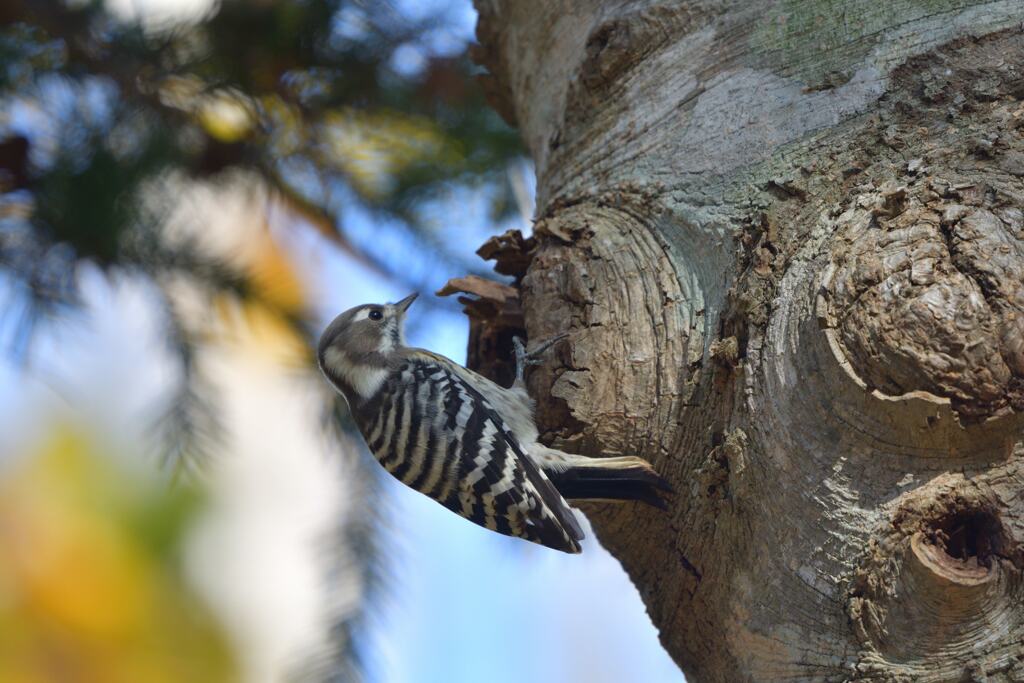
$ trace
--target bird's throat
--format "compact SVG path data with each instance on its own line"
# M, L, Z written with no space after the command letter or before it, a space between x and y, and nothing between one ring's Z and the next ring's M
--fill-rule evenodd
M330 348L324 355L324 362L326 373L335 385L346 395L365 401L377 393L383 385L388 375L388 369L384 366L360 363L355 361L341 350Z

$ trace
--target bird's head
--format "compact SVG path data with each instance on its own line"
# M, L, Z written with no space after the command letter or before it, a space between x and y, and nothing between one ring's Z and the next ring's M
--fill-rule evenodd
M404 347L404 314L418 295L414 293L393 304L366 304L349 309L335 318L321 335L318 347L318 362L322 371L331 382L345 393L351 391L364 398L368 398L378 389L392 360Z

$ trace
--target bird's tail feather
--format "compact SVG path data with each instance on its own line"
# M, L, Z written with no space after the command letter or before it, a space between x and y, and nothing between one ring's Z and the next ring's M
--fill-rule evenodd
M559 472L548 470L547 475L563 497L569 500L639 501L661 509L666 509L665 495L672 492L671 486L645 461L637 457L626 456L607 458L579 458L568 468Z

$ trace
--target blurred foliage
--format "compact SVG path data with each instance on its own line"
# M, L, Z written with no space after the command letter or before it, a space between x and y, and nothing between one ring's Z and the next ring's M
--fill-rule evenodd
M438 28L438 20L409 20L387 3L337 0L226 0L196 24L156 27L117 19L98 1L65 3L59 0L6 0L0 15L0 99L7 102L7 132L0 131L0 190L6 191L0 209L0 263L27 284L40 302L71 300L66 281L53 281L52 272L65 273L75 259L89 259L103 266L136 266L148 271L168 264L172 256L150 248L152 235L138 215L136 197L145 183L173 169L196 179L237 167L255 171L295 210L313 221L325 236L399 278L402 264L366 244L353 244L346 233L344 203L354 201L416 234L432 229L418 219L418 206L451 182L493 183L496 212L510 211L514 203L503 175L507 161L520 155L519 139L485 104L466 57L429 57L403 71L395 67L397 54L429 55L428 40ZM49 125L49 137L18 130L10 103L17 102L23 120L34 112ZM443 251L443 239L426 234L428 244Z
M182 281L205 296L208 310L226 319L238 308L265 327L285 326L303 348L307 364L318 332L277 244L259 246L247 259L231 261L180 235L171 237L147 199L154 189L241 175L259 178L276 206L312 225L328 243L417 290L423 283L409 281L408 254L386 249L389 243L352 229L347 213L356 210L423 251L460 274L477 269L450 251L441 228L423 219L424 206L455 186L487 187L494 217L511 214L515 203L506 168L523 153L517 136L485 104L468 58L432 48L445 31L442 16L413 19L386 2L371 0L224 0L188 23L130 20L99 0L1 0L0 5L0 283L17 294L0 311L16 321L15 354L27 352L35 322L77 305L75 272L83 262L149 279L164 298L168 342L180 359L182 382L159 426L166 434L165 460L178 471L188 471L216 448L220 438L216 390L203 378L197 356L203 341L182 313L176 290ZM357 549L371 588L377 554L375 518L347 530L344 542ZM157 560L108 529L111 573ZM325 407L327 420L344 429L348 414L339 404ZM192 648L186 632L167 637L166 647ZM179 673L177 661L165 669L172 680L199 680ZM110 674L94 680L151 680ZM99 464L80 453L72 465ZM0 667L22 665L0 653ZM20 680L15 676L0 668L0 680ZM74 493L75 506L92 493ZM148 587L139 599L156 600Z
M203 601L185 582L180 554L186 529L203 504L200 496L187 487L169 489L112 458L100 454L84 437L69 430L62 430L36 453L19 459L0 481L0 584L0 680L11 683L58 680L67 682L146 683L237 680L236 666L225 633Z

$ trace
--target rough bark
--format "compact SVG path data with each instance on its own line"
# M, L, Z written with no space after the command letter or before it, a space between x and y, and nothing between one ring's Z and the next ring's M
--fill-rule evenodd
M512 325L537 340L567 329L573 334L530 380L546 439L570 451L644 455L676 485L669 514L638 506L589 508L601 541L619 558L639 589L665 647L692 680L1024 681L1024 35L1022 3L939 0L630 1L479 0L478 59L488 70L485 86L499 111L518 125L537 165L538 205L534 239L487 247L506 271L518 274L519 301L504 292L492 309L515 313L492 318L478 305L473 355L481 363Z

